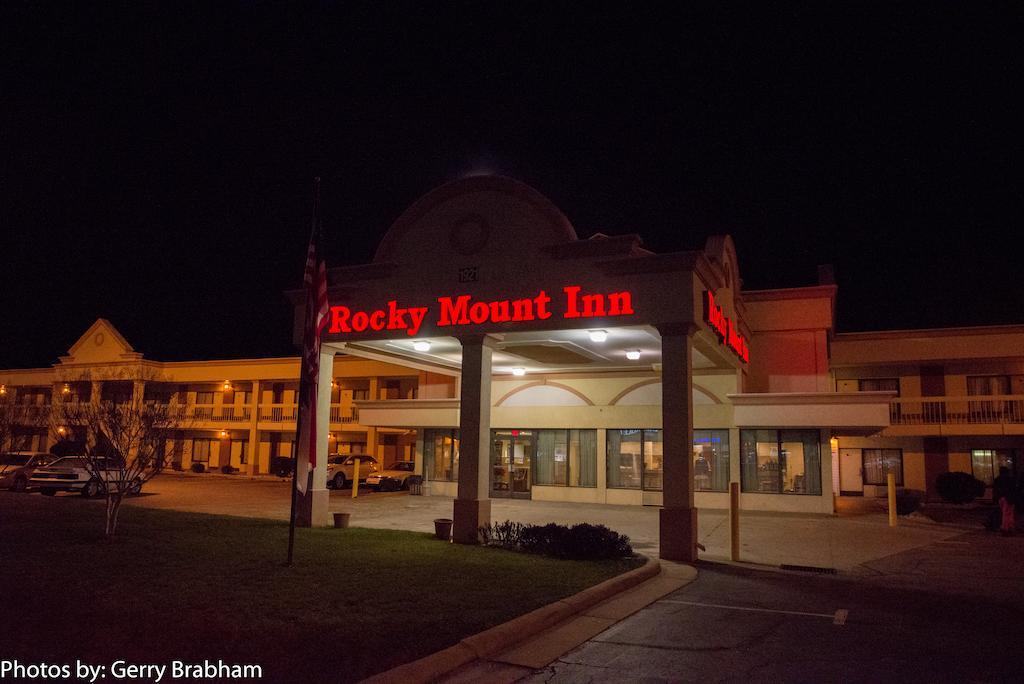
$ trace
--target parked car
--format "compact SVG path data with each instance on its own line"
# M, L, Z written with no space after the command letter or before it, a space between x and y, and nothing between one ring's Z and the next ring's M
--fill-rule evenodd
M367 477L366 484L378 491L394 491L400 489L404 490L409 488L411 478L416 478L414 461L399 461L382 471L377 472Z
M35 469L49 464L58 458L48 453L42 452L23 451L0 454L0 488L8 488L16 492L23 492L27 490L29 481Z
M105 493L107 483L116 483L122 472L112 462L100 460L97 464L100 469L97 478L91 472L84 456L69 456L55 461L47 466L36 469L28 484L30 489L38 489L43 495L52 496L61 491L77 491L86 497L93 497ZM128 494L139 494L143 483L137 479L129 485Z
M374 457L366 454L350 454L348 455L334 455L329 457L327 468L327 483L329 487L336 489L342 489L347 483L351 483L354 478L354 465L357 458L360 462L359 479L360 483L366 481L378 471L378 463Z

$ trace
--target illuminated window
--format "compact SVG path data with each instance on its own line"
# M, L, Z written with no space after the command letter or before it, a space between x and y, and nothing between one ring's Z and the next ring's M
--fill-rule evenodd
M821 495L821 479L820 456L817 431L797 430L741 430L741 491L751 493L798 494Z
M694 487L695 491L728 491L728 486L730 479L730 463L729 430L694 430L693 449L693 467Z
M424 468L428 480L441 481L458 481L459 445L459 429L429 429L423 431L424 438L423 447Z

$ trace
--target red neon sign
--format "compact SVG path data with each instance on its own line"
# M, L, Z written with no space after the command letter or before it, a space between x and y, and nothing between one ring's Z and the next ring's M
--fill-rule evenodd
M436 321L438 327L546 320L553 316L551 297L542 289L535 297L486 301L474 300L472 296L440 297L436 300L439 306ZM329 333L344 333L372 331L405 331L410 337L418 334L429 312L429 307L399 307L396 300L390 300L384 308L372 311L354 311L345 306L332 306ZM627 316L634 314L631 293L626 291L607 293L585 293L580 286L567 286L562 289L564 306L561 310L561 317L566 319Z
M737 331L733 320L725 316L723 307L716 303L713 292L704 290L704 320L712 330L716 332L722 344L728 348L744 362L749 363L749 350L748 343L745 337Z

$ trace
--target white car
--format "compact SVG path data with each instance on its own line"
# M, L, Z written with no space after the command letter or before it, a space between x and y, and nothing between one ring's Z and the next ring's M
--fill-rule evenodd
M415 473L415 464L411 461L399 461L382 471L376 472L366 478L366 484L377 491L392 491L400 489L404 490L409 488L411 478L418 477Z
M327 468L327 485L336 490L342 489L347 483L353 482L355 460L359 459L360 463L359 474L359 481L364 482L378 471L378 464L375 458L366 454L352 454L348 455L333 455L329 457Z
M116 486L121 474L120 470L109 462L100 460L97 464L100 468L97 478L90 471L86 458L81 456L70 456L59 459L47 466L36 469L28 483L29 489L38 489L43 495L52 496L61 491L77 491L86 497L94 497L106 493L107 485ZM143 483L137 479L129 483L128 494L139 494Z

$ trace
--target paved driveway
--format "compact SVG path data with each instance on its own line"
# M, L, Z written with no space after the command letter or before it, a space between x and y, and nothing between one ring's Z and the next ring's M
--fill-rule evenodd
M774 566L785 564L834 568L847 573L872 574L869 562L957 535L956 528L917 521L902 521L898 528L889 528L883 513L874 512L843 517L752 513L741 515L741 559L746 562ZM287 520L289 511L290 481L273 478L251 479L231 476L163 474L146 485L146 495L132 500L130 504L189 511ZM492 520L515 520L528 523L600 523L629 536L637 552L658 555L658 508L495 499L492 503ZM432 532L434 518L452 516L452 498L435 496L412 496L405 493L363 493L354 501L349 489L331 493L330 510L352 512L351 525ZM728 558L729 534L726 512L718 510L700 511L700 541L707 548L702 557L721 561Z
M530 682L620 682L624 681L723 682L773 681L778 682L1021 682L1020 626L1024 608L1024 538L1005 539L991 533L973 532L870 562L871 574L825 577L702 563L697 580L617 624L526 679Z

